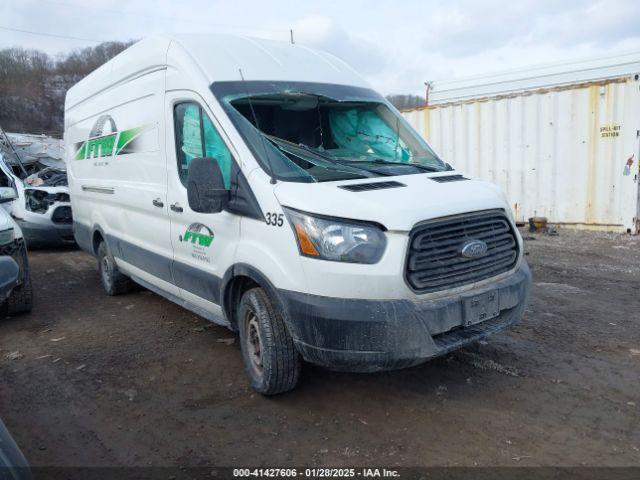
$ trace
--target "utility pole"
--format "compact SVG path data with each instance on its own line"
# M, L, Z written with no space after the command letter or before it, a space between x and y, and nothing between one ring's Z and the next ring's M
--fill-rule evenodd
M425 94L425 106L429 106L429 94L432 87L432 83L434 82L426 81L424 83L426 91Z

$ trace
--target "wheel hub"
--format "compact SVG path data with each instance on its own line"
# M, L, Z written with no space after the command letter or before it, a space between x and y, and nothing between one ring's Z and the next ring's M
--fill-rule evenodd
M262 373L263 369L262 356L262 347L259 327L257 318L253 312L247 312L246 324L247 326L246 345L247 349L252 366L257 372Z
M102 258L101 262L101 266L102 266L101 270L103 281L106 285L110 285L111 283L111 266L109 261L107 257L106 256Z

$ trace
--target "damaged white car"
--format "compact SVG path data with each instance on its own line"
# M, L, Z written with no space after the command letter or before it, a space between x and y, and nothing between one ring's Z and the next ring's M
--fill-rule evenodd
M17 200L3 205L23 231L25 240L29 246L51 246L75 243L72 230L73 222L67 182L67 176L63 146L60 140L42 135L14 134L5 134L0 129L0 187L4 184L15 184L18 194Z
M20 228L5 210L0 208L0 320L9 315L30 312L33 305L33 292L26 246ZM14 185L0 186L0 207L17 199L17 193Z

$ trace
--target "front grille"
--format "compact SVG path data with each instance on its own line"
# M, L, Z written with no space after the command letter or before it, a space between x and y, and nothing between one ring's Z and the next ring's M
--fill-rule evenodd
M410 234L410 241L406 265L406 280L410 287L418 293L426 293L444 290L480 281L508 271L515 266L518 256L518 245L515 233L502 210L490 210L442 218L425 222L415 227ZM461 255L462 246L468 241L476 239L485 242L488 248L486 254L478 258L466 258Z
M70 206L60 206L55 209L52 215L52 222L58 224L72 224L73 220L71 208Z
M69 194L65 193L58 193L56 197L55 196L55 201L62 202L70 202L70 198Z

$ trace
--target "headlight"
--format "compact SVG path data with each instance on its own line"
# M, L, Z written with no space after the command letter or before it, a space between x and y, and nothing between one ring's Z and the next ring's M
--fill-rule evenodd
M45 191L28 189L24 191L25 197L25 205L27 210L37 213L46 213L50 205L50 203L47 198L49 194Z
M25 203L26 209L35 213L46 213L51 205L57 202L69 202L69 195L65 193L49 193L43 190L31 189L27 189L24 191L25 197Z
M284 208L297 240L299 250L302 255L334 261L367 264L377 263L381 258L386 246L386 238L381 228L369 223L315 216L287 208Z
M0 231L0 246L8 244L14 241L15 235L14 229L12 228L11 228L6 230Z

